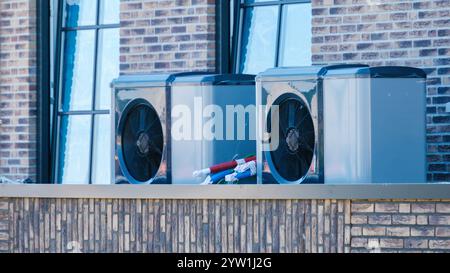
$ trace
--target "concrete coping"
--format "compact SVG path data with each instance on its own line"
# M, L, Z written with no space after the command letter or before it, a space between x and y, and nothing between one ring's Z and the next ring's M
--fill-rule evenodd
M211 185L207 186L195 185L46 185L42 184L26 185L0 184L0 198L59 198L63 199L78 198L119 199L237 199L282 199L379 199L450 199L450 183L430 183L426 184L361 184L357 185L351 184L329 185Z

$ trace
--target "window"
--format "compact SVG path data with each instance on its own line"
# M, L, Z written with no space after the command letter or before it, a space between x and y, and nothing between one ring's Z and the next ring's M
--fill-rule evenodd
M311 4L309 0L282 0L278 1L262 0L244 0L240 5L240 12L238 27L237 51L235 71L242 73L255 74L263 71L268 68L282 66L296 66L311 65Z
M57 104L53 109L57 109L54 135L56 139L54 146L54 179L57 183L70 184L90 184L109 183L111 174L111 117L110 113L111 103L110 82L119 75L119 8L120 0L65 0L59 10L58 25L58 49L57 70L55 100Z

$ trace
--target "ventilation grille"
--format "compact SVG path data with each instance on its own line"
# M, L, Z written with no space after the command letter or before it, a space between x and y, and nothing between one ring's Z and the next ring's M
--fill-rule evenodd
M122 142L122 160L129 174L136 180L140 182L147 182L155 176L158 170L162 160L162 154L164 146L164 142L162 126L157 112L149 103L143 100L137 100L126 107L119 125Z
M303 179L307 174L310 168L314 156L315 140L315 133L313 120L308 108L301 99L294 95L281 97L275 101L274 105L278 105L278 109L274 110L275 117L279 116L279 142L278 146L275 150L271 149L270 153L271 169L276 171L287 183L292 182L296 182ZM269 113L267 121L268 132L271 133L271 113ZM270 144L275 146L275 143Z

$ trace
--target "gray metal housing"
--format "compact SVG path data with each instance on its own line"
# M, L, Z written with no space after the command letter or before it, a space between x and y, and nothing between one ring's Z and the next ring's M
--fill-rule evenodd
M205 178L192 176L194 171L203 169L213 165L256 154L256 136L254 136L256 115L255 104L255 76L249 75L232 75L228 74L218 75L195 75L180 77L176 77L172 84L171 93L172 129L178 129L174 115L178 116L178 110L191 109L192 122L190 136L177 137L178 132L172 131L171 145L172 151L172 168L173 184L200 184ZM227 112L227 108L233 108L245 115L239 115L233 111ZM256 179L249 179L244 183L256 183ZM207 131L215 131L215 135L206 135ZM210 111L214 111L213 115Z
M281 183L288 184L317 182L330 184L337 183L384 183L388 181L395 183L426 182L426 165L425 74L422 70L408 67L379 67L371 68L365 65L336 65L269 69L257 76L257 105L263 105L267 110L279 96L291 93L302 99L308 106L314 122L315 139L314 156L310 169L306 176L296 181L287 181L277 173L271 161L269 152L264 151L261 137L266 130L267 112L258 108L258 136L257 145L258 167L258 183Z
M254 108L255 103L254 76L250 75L218 75L199 72L199 73L160 74L122 76L113 82L113 102L115 113L113 121L113 133L117 140L113 144L114 153L113 166L114 177L112 183L152 184L157 183L186 184L197 184L202 182L204 178L193 178L192 173L196 170L203 169L212 165L228 161L234 158L256 153L256 144L255 139L251 139L249 132L256 114ZM138 99L144 99L152 105L158 113L163 128L164 140L163 158L157 175L144 183L135 180L127 171L120 157L121 142L118 127L123 111L129 103ZM215 124L220 125L219 117L214 114L204 116L203 110L221 110L224 114L222 121L224 125L227 121L225 115L227 106L237 106L235 105L250 106L245 122L246 139L242 140L228 139L224 130L224 139L204 137L203 128L207 125ZM188 128L181 128L189 133L180 135L176 132L172 132L173 125L179 129L182 116L186 111L190 112ZM236 124L232 124L233 128L237 133Z
M170 105L170 84L173 80L174 75L168 74L155 74L151 75L126 75L119 78L112 83L113 94L112 99L113 110L114 114L112 120L112 134L115 140L112 143L112 149L114 156L112 160L112 184L149 184L157 181L160 183L170 183L170 161L170 147L169 128L167 122L167 110ZM128 171L122 157L122 142L121 133L119 129L119 123L123 116L125 108L138 99L144 100L154 107L158 114L162 126L164 137L164 147L162 159L159 169L155 176L151 179L145 182L137 181Z
M426 75L422 70L408 67L367 67L330 70L323 78L324 158L324 165L325 183L384 183L388 180L392 183L422 183L426 181Z

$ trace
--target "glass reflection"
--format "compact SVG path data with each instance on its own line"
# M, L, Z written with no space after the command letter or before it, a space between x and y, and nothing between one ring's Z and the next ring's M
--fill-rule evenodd
M94 68L93 62L95 53L95 30L84 30L82 31L69 31L65 33L63 63L62 99L61 104L63 112L78 110L91 110L92 106L92 96Z
M111 120L110 115L96 115L94 122L94 134L92 172L92 184L111 184Z
M275 60L276 42L277 30L278 6L265 6L263 7L246 8L245 13L245 17L243 27L243 36L240 65L240 73L256 74L275 65Z
M100 24L116 24L120 23L119 15L120 13L120 0L102 0L101 3L101 7Z
M280 66L304 66L311 65L311 41L312 37L311 30L311 22L312 18L311 11L311 3L303 4L288 5L284 6L283 11L282 27L280 43Z
M120 23L120 0L63 0L63 6L64 12L62 20L64 29L62 38L61 87L60 91L59 110L63 112L59 120L60 131L58 135L57 160L55 169L57 182L67 184L87 184L91 182L97 184L110 183L110 152L110 141L111 136L110 127L110 114L98 115L90 111L97 110L110 110L111 104L111 81L119 75L119 28L107 28L101 25ZM99 30L91 29L75 29L84 26L98 26ZM95 105L92 104L95 97ZM75 111L87 111L82 113Z
M61 118L60 131L58 165L57 169L58 173L57 182L64 184L88 184L89 182L90 145L91 125L91 116L85 115L80 115L78 116L62 116Z
M64 25L66 27L74 27L90 25L96 25L97 5L97 1L91 0L65 0L65 11L64 16L65 14Z
M261 2L274 1L272 0L244 0L245 3L248 4Z
M116 29L108 29L100 30L99 35L99 57L97 69L96 107L96 110L109 110L111 106L111 91L110 82L119 76L119 29L115 28Z

